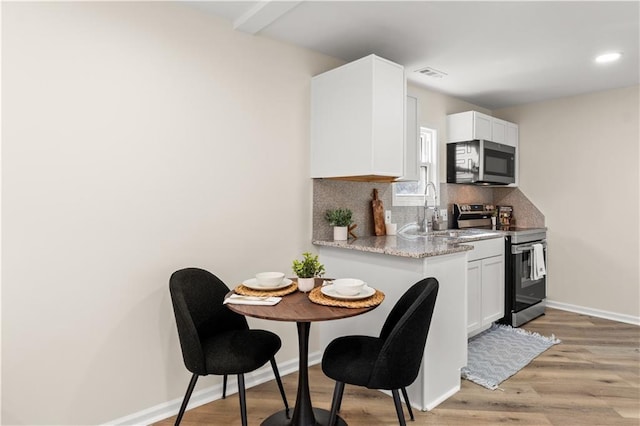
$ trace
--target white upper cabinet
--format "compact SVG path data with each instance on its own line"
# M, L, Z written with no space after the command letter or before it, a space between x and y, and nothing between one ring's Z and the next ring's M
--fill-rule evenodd
M366 180L389 179L404 176L405 152L405 119L406 85L403 67L380 57L371 55L313 77L311 84L311 178L342 177Z
M475 111L461 112L463 113L452 114L447 116L448 130L448 135L447 142L459 142L480 139L513 146L518 146L518 125Z

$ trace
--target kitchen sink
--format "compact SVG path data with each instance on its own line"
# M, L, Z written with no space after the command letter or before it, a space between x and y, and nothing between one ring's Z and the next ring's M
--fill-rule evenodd
M436 236L441 236L453 238L475 238L486 235L491 235L495 234L490 230L468 229L459 230L461 229L456 229L454 230L432 231L429 234Z
M418 223L410 223L401 228L398 232L400 235L409 238L417 238L419 237L442 240L453 243L460 242L467 240L474 240L481 239L485 237L492 237L496 235L496 232L491 230L475 229L455 229L432 231L425 232L420 230Z

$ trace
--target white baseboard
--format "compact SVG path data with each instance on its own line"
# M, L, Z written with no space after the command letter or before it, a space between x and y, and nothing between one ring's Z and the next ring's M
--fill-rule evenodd
M585 307L554 301L547 299L545 303L547 307L586 315L611 320L636 325L640 325L640 317L636 317L629 315Z
M183 397L175 399L117 419L106 423L103 425L148 425L173 416L178 413ZM218 384L198 391L194 391L187 406L187 410L197 407L222 398L222 384ZM269 363L263 367L251 373L245 374L245 386L247 389L269 381L273 380L273 372ZM278 363L278 368L281 376L285 376L288 374L298 371L298 358ZM227 385L227 397L238 392L237 383L235 377L230 376ZM315 365L321 362L322 352L317 352L309 353L308 364L310 366ZM291 396L287 397L292 405L295 401L291 401ZM189 382L185 382L185 391L188 383Z

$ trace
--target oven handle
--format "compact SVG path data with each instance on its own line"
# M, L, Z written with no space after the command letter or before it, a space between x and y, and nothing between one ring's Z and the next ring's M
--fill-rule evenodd
M543 247L546 251L547 245L546 239L532 244L522 245L516 245L512 246L511 251L512 254L519 254L525 252L534 250L533 249L533 244L542 244Z

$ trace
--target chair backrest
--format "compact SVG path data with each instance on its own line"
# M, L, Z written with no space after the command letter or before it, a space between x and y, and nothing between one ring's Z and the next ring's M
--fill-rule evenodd
M418 374L435 305L439 284L437 280L431 277L423 279L408 289L395 305L386 320L381 330L380 337L384 342L382 348L373 368L368 387L374 389L400 389L414 382Z
M223 305L224 295L231 290L223 282L210 272L197 268L186 268L172 273L170 280L170 291L184 363L187 369L193 373L203 375L207 374L204 355L201 342L203 338L229 330L240 329L248 329L248 325L244 316L236 314Z

